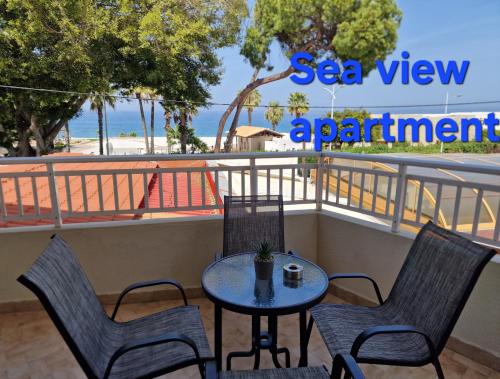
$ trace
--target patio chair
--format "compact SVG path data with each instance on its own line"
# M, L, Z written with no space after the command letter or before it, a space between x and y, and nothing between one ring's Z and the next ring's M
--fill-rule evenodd
M176 281L162 280L140 283L127 287L122 293L111 318L106 314L81 266L67 243L60 236L53 236L51 242L28 271L19 277L18 281L34 292L41 302L88 378L152 378L191 365L198 365L201 375L213 373L213 368L205 369L214 363L199 311L197 307L188 305L182 288ZM182 294L185 305L127 322L118 322L114 320L121 300L125 294L135 289L162 284L170 284L176 286Z
M495 251L474 243L458 235L437 226L430 222L421 229L412 246L387 300L383 301L375 281L363 274L347 274L331 275L330 280L345 278L363 278L371 281L381 305L374 307L366 307L342 304L321 304L311 309L312 317L308 327L309 336L315 321L332 357L338 354L351 354L358 363L365 363L408 366L420 366L432 363L439 378L445 378L439 362L439 357L481 272L489 260L495 255Z
M338 354L334 360L332 372L330 376L325 367L312 367L286 368L258 370L228 371L221 372L219 376L220 379L312 379L341 379L342 372L354 379L366 379L353 357L345 354Z
M255 196L224 196L224 223L223 250L222 254L216 254L216 259L229 256L233 254L255 251L259 243L263 241L267 241L274 252L285 253L284 232L284 222L283 199L282 195L259 195ZM231 359L237 357L248 357L253 355L252 350L247 352L230 352L227 358L227 366L231 368ZM279 352L285 354L286 362L290 362L290 357L289 350L285 348L279 348ZM260 317L252 316L258 320L253 321L252 326L257 322L260 324ZM295 254L291 250L288 254Z
M284 228L283 199L281 195L261 196L224 196L224 220L223 253L218 257L225 257L234 254L255 251L258 244L262 241L267 241L275 252L285 253L284 238Z
M302 367L298 368L284 368L274 369L252 370L246 370L224 371L220 372L219 377L221 379L312 379L310 378L319 379L330 379L330 376L325 368L321 367Z

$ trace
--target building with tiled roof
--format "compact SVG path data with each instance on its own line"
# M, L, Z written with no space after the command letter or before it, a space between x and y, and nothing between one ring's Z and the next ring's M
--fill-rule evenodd
M155 212L150 214L142 212L120 213L114 211L140 210L145 208L147 196L147 204L150 209L160 208L159 183L158 174L151 172L154 168L181 167L206 167L206 161L177 161L171 162L127 161L118 162L55 163L54 168L57 173L68 172L69 176L58 176L56 180L61 215L63 224L76 223L130 220L145 217L169 217L195 215L218 214L219 210L189 210L177 212ZM2 178L1 186L5 209L8 215L23 214L23 220L0 220L0 227L36 226L54 224L49 183L46 177L24 175L18 179L18 190L14 178ZM206 204L223 204L216 192L211 173L192 173L190 189L192 207L201 206L204 197ZM16 165L0 165L0 174L17 172L28 173L46 172L47 166L42 163ZM163 173L163 208L174 207L173 173ZM186 173L178 173L177 180L178 206L188 206L188 184ZM148 174L134 173L130 175L123 173L116 173L116 185L111 173L120 170L149 170ZM84 175L85 186L79 172L100 171L101 175ZM205 194L202 196L202 180L201 175L205 175ZM60 153L55 156L80 156L80 154ZM100 185L102 189L100 196L98 189Z

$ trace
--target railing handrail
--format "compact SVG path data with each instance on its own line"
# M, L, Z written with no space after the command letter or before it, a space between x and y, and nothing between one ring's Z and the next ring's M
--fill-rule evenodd
M135 155L107 156L64 156L24 157L20 158L16 157L9 157L0 159L0 165L35 164L62 163L89 163L96 162L165 161L220 160L255 159L278 158L299 158L303 157L324 158L340 158L348 160L366 161L391 164L423 167L439 169L453 170L485 174L500 175L500 166L496 166L484 164L479 164L448 162L436 159L426 159L410 157L393 156L380 154L366 154L339 152L292 151L285 152L263 152L241 153L175 154Z
M445 162L441 160L433 159L425 159L409 157L393 156L377 154L364 154L352 153L330 152L322 152L323 156L326 157L348 159L375 162L393 164L403 164L407 166L414 166L439 169L453 170L486 174L500 175L500 166L496 166L484 164L458 163L454 162Z
M102 216L220 209L219 193L242 194L280 193L287 196L285 205L316 204L316 210L321 211L323 204L372 216L392 222L392 232L399 232L401 223L412 226L421 226L428 219L448 225L443 218L440 205L444 186L456 187L451 226L452 231L458 231L457 224L462 192L468 187L476 196L470 236L487 242L500 241L500 203L496 210L485 204L486 192L500 193L500 186L496 185L496 179L491 183L484 183L473 176L466 181L453 173L446 173L456 179L435 177L431 175L414 174L408 169L415 167L489 175L500 176L500 166L494 165L451 162L442 160L384 155L373 155L336 152L289 151L285 152L274 152L172 155L78 156L55 156L0 159L0 165L10 165L12 169L0 174L5 181L0 181L0 220L4 222L51 218L55 227L62 227L63 218ZM211 165L200 167L181 167L161 168L148 165L133 168L93 167L89 169L66 169L56 164L122 162L201 161L219 161L219 165ZM41 213L37 179L47 177L50 197L50 213ZM425 186L431 182L436 186L434 214L423 213ZM491 238L478 233L483 208L495 223ZM393 170L384 170L329 160L326 158L335 158L353 162L360 161L381 163L393 166ZM6 185L17 200L17 213L7 210L3 190ZM107 185L113 187L112 194L107 194L108 201L114 200L114 209L104 206L103 176L107 178ZM28 172L21 170L16 171L16 165L46 165L46 171ZM21 190L21 178L33 193L33 206L30 199L24 205ZM79 197L84 202L73 209L73 193L70 189L81 185ZM193 180L196 175L200 183L196 184L196 193L201 195L201 204L193 204ZM215 204L206 198L207 182L216 197ZM297 158L296 162L265 162L274 158ZM188 204L179 204L179 191L187 196ZM152 189L158 196L153 206L149 204ZM415 213L414 219L406 217L407 209ZM308 180L311 170L315 173L315 182ZM165 196L173 196L173 205L165 201ZM229 160L247 160L247 162L220 163ZM121 176L123 193L118 186L118 176ZM167 180L171 180L168 191L163 193ZM410 183L415 188L408 193L406 188ZM330 180L335 180L334 189L330 191ZM412 209L406 206L407 197L411 201ZM313 163L301 158L315 158ZM135 204L141 197L144 204ZM368 197L367 203L362 202L364 197ZM67 209L60 209L65 202ZM183 180L181 188L177 180Z

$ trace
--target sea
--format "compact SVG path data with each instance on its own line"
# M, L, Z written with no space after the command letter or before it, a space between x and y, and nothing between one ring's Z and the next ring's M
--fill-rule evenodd
M129 135L134 132L138 137L143 136L139 109L118 106L114 109L107 108L107 128L109 137L117 137L121 134ZM196 135L200 137L216 137L219 121L226 107L222 106L212 106L214 107L200 109L197 115L193 117L191 126L195 129ZM86 103L79 115L69 122L70 133L72 138L97 138L98 128L97 113L91 111ZM434 107L386 109L366 109L377 114L388 112L395 114L416 114L443 113L443 106ZM448 112L499 112L498 104L478 107L478 105L460 106L449 107ZM155 136L161 137L165 136L165 121L162 107L158 105L155 109ZM252 125L257 126L271 128L271 124L264 118L265 108L256 108L252 114ZM277 127L278 132L288 133L292 127L291 121L295 118L286 111L284 117ZM303 116L312 121L315 117L325 117L328 108L313 108ZM249 125L248 116L246 110L242 110L238 125ZM149 105L145 103L145 110L148 133L150 129L150 110ZM226 123L225 131L227 132L232 120L232 115Z

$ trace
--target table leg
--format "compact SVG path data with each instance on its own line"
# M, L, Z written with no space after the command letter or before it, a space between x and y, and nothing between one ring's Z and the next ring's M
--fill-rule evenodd
M304 310L300 312L299 318L300 328L300 354L299 367L306 367L308 364L308 353L307 322L307 312L308 311Z
M215 314L214 319L215 323L214 327L215 333L214 344L215 342L215 356L217 364L217 371L221 371L222 369L222 307L216 304L214 306L215 310Z
M252 350L254 350L255 355L254 366L254 370L258 370L260 366L260 347L261 329L260 316L252 316L252 335L253 342L252 340L253 347L252 345Z
M251 335L252 336L251 349L248 351L244 351L232 352L227 355L226 366L226 370L229 371L233 368L231 362L233 358L242 357L251 357L255 355L254 369L258 369L260 365L260 316L252 316L252 320Z
M269 345L269 349L272 355L272 359L274 364L277 368L281 368L278 358L278 354L285 353L285 365L287 368L290 367L290 353L288 349L284 347L280 348L277 347L278 333L278 323L277 316L268 316L269 333L269 337L273 340L271 340Z

